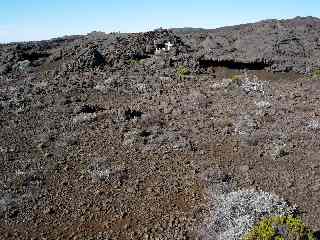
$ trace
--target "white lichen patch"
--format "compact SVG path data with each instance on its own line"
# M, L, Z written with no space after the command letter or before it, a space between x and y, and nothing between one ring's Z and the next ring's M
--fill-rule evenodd
M240 118L236 123L235 128L235 133L239 134L240 136L244 136L250 134L257 128L258 128L258 125L254 118L251 115L247 114L243 114Z
M206 222L206 227L203 229L202 234L204 239L230 240L239 240L260 220L265 217L274 216L284 216L293 214L295 208L288 205L284 200L273 194L267 192L251 190L240 190L215 196L212 200L213 203L210 215Z
M106 181L109 179L111 172L111 165L109 161L107 160L102 159L98 159L93 161L92 161L88 167L87 171L88 171L89 174L94 182L105 181Z
M74 117L72 121L76 124L76 123L91 122L97 119L97 114L95 113L82 113Z
M240 88L246 93L248 94L253 93L258 93L264 95L265 93L265 82L258 80L257 78L251 79L249 77L245 76L243 80L241 82Z
M256 101L255 104L259 109L266 109L271 107L272 106L270 102L266 101Z
M320 128L320 121L315 119L311 120L310 120L307 125L307 128L311 130L319 130Z

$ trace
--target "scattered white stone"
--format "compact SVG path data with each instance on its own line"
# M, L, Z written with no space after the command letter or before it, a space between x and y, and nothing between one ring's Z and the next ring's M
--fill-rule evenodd
M22 176L26 174L27 173L20 170L16 170L16 175L18 176Z
M266 101L256 101L255 104L258 108L262 109L265 108L263 109L270 108L272 106L270 102Z
M210 88L213 89L218 89L222 88L222 85L218 83L215 83L211 85Z
M215 83L211 85L211 89L222 89L227 87L232 84L233 80L231 79L222 79L221 83Z
M242 89L248 94L253 92L257 92L263 94L265 93L264 88L264 83L260 81L256 80L251 80L247 78L246 79L242 81L241 86Z
M237 123L236 122L235 128L235 132L241 136L247 135L252 133L258 126L257 122L249 115L247 114L243 114L245 115L242 115Z
M21 71L25 71L26 70L30 67L31 63L29 60L25 60L17 62L14 66L14 68Z
M8 211L16 205L16 201L11 195L7 194L3 194L0 199L0 214L2 214Z
M104 93L108 91L108 87L101 83L97 84L94 88L94 89Z
M102 159L97 159L99 160L94 160L90 165L88 171L93 181L106 181L109 179L111 172L111 165L109 161Z
M271 154L271 155L274 160L282 157L286 155L288 155L287 146L284 142L283 144L275 144L272 149Z
M158 48L156 48L155 53L156 55L160 55L162 51L162 49Z
M113 85L115 85L118 79L118 76L112 76L108 78L103 82L98 83L94 88L94 89L102 92L103 93L107 93Z
M73 118L73 123L77 123L90 122L95 121L97 118L97 114L95 113L82 113Z
M314 120L312 120L308 123L307 128L311 130L319 130L320 128L320 121L318 120L312 119Z
M146 92L147 88L147 85L143 83L140 83L136 84L136 89L141 92Z
M0 153L7 153L8 151L9 150L5 147L0 146Z
M169 77L162 76L158 78L162 81L172 81L172 79L173 78Z
M94 179L104 180L109 178L110 174L110 170L108 169L104 169L106 170L98 170L90 171L91 177Z
M48 86L48 82L44 81L43 81L41 82L40 82L36 84L35 85L36 88L41 88L42 89L47 87Z

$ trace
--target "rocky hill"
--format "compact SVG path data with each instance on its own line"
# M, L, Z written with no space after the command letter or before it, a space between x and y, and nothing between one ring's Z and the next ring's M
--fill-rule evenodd
M9 43L0 46L0 239L219 239L224 240L241 239L252 226L265 217L277 215L297 215L315 230L320 230L320 169L319 154L320 114L319 104L320 84L320 19L311 17L299 18L288 20L273 20L216 29L163 29L142 33L111 33L93 32L85 36L71 36L37 42Z
M286 72L291 71L308 74L319 67L320 44L319 35L320 20L312 17L303 18L299 17L291 20L269 20L252 24L248 24L211 30L193 29L187 29L158 30L154 32L131 34L121 34L115 33L107 34L94 32L86 36L75 36L47 41L1 45L0 61L2 74L17 70L19 62L29 61L31 66L35 67L45 65L51 66L60 60L64 62L72 58L76 58L78 54L84 53L86 48L97 48L106 61L105 68L112 67L122 67L125 60L137 60L148 58L154 54L156 45L163 47L165 42L171 40L175 47L169 58L172 63L182 63L187 59L194 71L198 71L209 66L224 66L238 68L265 69L276 72Z

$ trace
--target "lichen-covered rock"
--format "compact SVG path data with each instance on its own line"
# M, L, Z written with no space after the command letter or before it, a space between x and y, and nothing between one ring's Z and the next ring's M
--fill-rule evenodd
M30 68L31 62L29 60L26 60L22 61L16 62L18 63L14 65L13 68L17 71L26 71Z

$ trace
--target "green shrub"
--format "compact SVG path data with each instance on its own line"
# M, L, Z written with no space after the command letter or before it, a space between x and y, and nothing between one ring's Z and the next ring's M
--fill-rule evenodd
M274 217L267 218L261 221L248 233L244 236L243 240L316 240L313 232L308 228L305 225L300 219L292 217L282 216L276 216Z
M240 75L232 75L230 78L230 79L232 82L231 86L232 85L235 86L233 85L240 86L241 84L241 82L243 77Z
M131 65L138 65L143 63L142 60L131 59L127 61L129 62L128 63Z
M190 73L190 71L187 67L183 66L179 66L177 69L177 75L180 77L184 77L189 75Z
M229 78L233 81L241 81L242 76L240 75L233 75Z
M315 78L320 79L320 69L316 69L318 70L315 70L313 74L313 78Z

